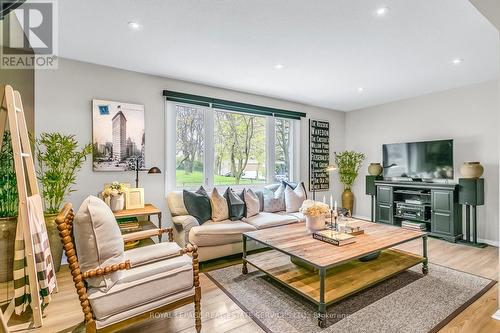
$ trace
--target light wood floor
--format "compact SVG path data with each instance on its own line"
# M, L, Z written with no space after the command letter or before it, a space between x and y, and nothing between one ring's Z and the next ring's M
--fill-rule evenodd
M203 274L201 278L202 294L203 332L217 333L232 332L244 333L249 332L263 332L245 313ZM45 312L44 325L43 329L28 329L27 318L21 318L10 322L12 331L19 332L83 332L81 324L82 315L68 269L64 267L58 274L60 291L53 296L53 300ZM483 249L474 248L430 238L429 243L429 254L431 262L496 280L498 279L498 248L490 247ZM498 284L450 322L440 333L455 333L459 332L470 333L500 332L500 321L491 320L491 315L497 310L498 298ZM121 332L195 332L192 315L193 305L188 305L170 314L170 318L152 319L131 327ZM398 247L404 250L419 254L421 253L421 239Z

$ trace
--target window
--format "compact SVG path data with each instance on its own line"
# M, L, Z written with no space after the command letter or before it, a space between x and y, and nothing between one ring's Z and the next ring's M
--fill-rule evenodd
M291 159L292 151L292 121L290 120L280 118L276 118L275 123L275 165L274 180L278 182L283 180L287 181L291 180L291 171L292 163Z
M204 136L205 121L204 120L204 111L195 107L180 105L176 105L176 174L176 187L181 188L198 186L204 184L204 147L205 143Z
M247 186L267 184L287 180L291 181L298 180L299 161L292 157L298 150L296 137L300 133L298 120L281 118L246 112L224 110L204 105L199 106L175 101L167 101L166 127L167 155L167 190L180 189L193 189L202 185L209 189L215 186ZM175 158L168 158L175 153Z
M266 183L266 117L215 110L214 138L215 151L214 170L214 185L220 185L259 184Z

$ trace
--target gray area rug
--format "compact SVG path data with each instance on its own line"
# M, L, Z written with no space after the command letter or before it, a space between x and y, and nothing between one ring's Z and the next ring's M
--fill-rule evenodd
M327 307L327 326L324 330L317 326L316 306L287 288L276 282L248 264L249 274L241 275L241 264L205 273L217 285L246 312L251 316L253 320L267 332L279 333L286 332L347 332L351 333L396 332L416 333L425 332L436 332L460 312L494 285L495 281L430 263L428 276L421 275L421 264L415 267L337 303Z

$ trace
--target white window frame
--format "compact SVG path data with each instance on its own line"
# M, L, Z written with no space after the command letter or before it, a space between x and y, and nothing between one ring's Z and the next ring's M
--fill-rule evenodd
M204 114L205 136L204 165L204 180L202 185L211 190L214 186L214 159L215 155L214 136L215 123L214 122L214 115L215 111L219 111L249 115L248 113L243 113L221 109L178 102L165 101L165 163L166 167L165 188L167 193L171 191L185 189L177 187L176 180L176 105L199 108ZM275 167L275 117L269 116L261 116L266 118L266 184L244 185L234 185L230 187L237 189L246 188L256 188L275 183L274 179ZM290 181L298 182L300 179L300 162L298 158L300 149L299 145L300 141L300 121L286 118L283 119L291 121L291 142L292 148L290 152L290 157L291 161L290 166ZM226 187L230 185L218 185L216 187Z

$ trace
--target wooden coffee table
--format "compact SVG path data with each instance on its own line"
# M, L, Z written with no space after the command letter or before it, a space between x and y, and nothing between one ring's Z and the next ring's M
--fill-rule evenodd
M326 320L326 306L338 301L421 263L423 275L428 273L427 232L409 230L398 227L357 220L350 220L349 225L354 227L358 226L365 230L364 234L356 236L356 242L339 247L314 239L306 230L304 223L300 223L243 233L243 261L242 274L248 274L248 263L280 283L288 287L318 306L318 323L320 327L324 327ZM423 256L418 255L390 248L420 238L423 240ZM247 240L251 240L269 247L270 251L247 255ZM362 262L357 259L381 250L381 255L377 259L366 262ZM290 259L305 263L305 265L295 265Z

